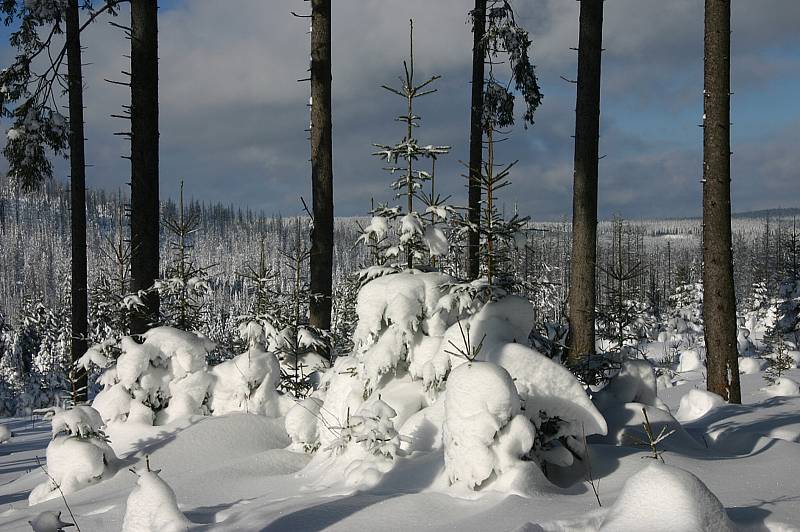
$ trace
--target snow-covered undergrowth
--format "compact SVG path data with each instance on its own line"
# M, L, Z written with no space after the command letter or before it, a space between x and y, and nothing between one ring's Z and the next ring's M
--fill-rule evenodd
M533 463L566 465L583 452L582 437L606 432L605 422L575 378L562 366L526 346L533 321L531 305L524 299L494 293L481 281L459 286L447 275L412 270L378 277L365 285L358 294L354 354L338 358L310 401L294 407L287 417L287 429L296 446L317 450L306 475L317 488L341 484L364 487L376 485L397 463L399 458L418 452L434 453L439 467L438 483L470 489L509 489L499 478L521 459ZM495 376L495 385L482 392L473 384L459 384L459 379L469 381L470 370Z
M144 470L136 472L137 484L126 501L126 507L122 529L122 532L150 532L154 531L169 532L180 532L187 531L190 523L179 510L175 493L166 482L160 478L159 471Z
M54 482L63 488L82 530L334 530L375 529L377 522L399 530L624 530L790 530L800 516L788 493L800 492L800 480L789 465L800 460L800 396L791 384L800 378L793 357L759 353L741 358L744 406L729 405L706 391L703 341L673 316L672 334L687 335L668 361L626 360L607 384L586 389L563 366L527 346L532 317L527 301L491 289L481 282L461 286L445 275L415 271L381 274L365 284L358 298L355 349L322 374L314 393L301 400L277 390L280 368L274 355L257 346L212 368L205 361L210 345L200 336L163 327L148 332L142 344L132 338L121 341L116 359L100 346L85 358L106 367L96 405L59 412L47 434L22 420L3 421L15 435L1 447L0 467L0 521L0 529L23 530L39 514L64 510ZM32 460L45 449L52 481ZM21 475L3 467L12 461L32 471ZM61 452L67 440L81 451ZM660 338L662 346L676 338Z
M47 480L33 489L28 498L31 505L65 494L73 493L93 483L99 482L115 473L118 465L118 460L103 431L105 425L97 411L90 406L77 406L69 410L56 411L51 420L52 428L52 439L46 448L46 458Z
M102 389L91 403L105 422L123 421L148 425L167 425L199 415L220 415L232 412L248 412L272 416L280 416L289 405L276 391L280 375L280 367L274 354L254 346L234 358L209 369L206 356L215 347L212 342L196 334L169 327L157 327L143 334L141 343L132 337L123 337L118 346L120 354L114 359L106 355L109 347L104 345L91 347L79 363L85 367L95 364L104 370L99 379Z
M318 433L336 429L307 421L318 420L326 405L321 397L307 399L279 418L234 412L219 416L193 417L190 424L155 427L116 420L105 427L113 452L140 476L122 472L87 484L66 496L83 531L166 529L251 530L369 530L384 522L399 530L433 531L457 528L465 532L535 530L790 530L800 519L796 505L786 494L800 492L800 481L790 465L800 459L800 397L768 397L761 374L742 374L744 406L723 405L704 396L701 370L674 377L673 387L655 389L653 372L644 361L630 362L596 399L608 421L609 436L589 436L588 461L575 460L568 466L539 456L539 428L525 409L537 392L513 380L515 373L493 360L462 361L454 365L431 398L415 379L400 380L391 372L381 376L393 386L377 385L374 398L350 397L359 405L351 413L347 438L328 437L344 447L308 454L321 439ZM0 529L30 530L28 523L44 512L66 511L59 496L29 508L25 499L32 488L49 480L32 459L50 443L51 434L40 421L32 428L29 420L3 420L15 437L2 446L0 460ZM637 441L644 439L642 407L656 434L664 427L677 430L659 445L666 466L645 457L651 453ZM97 420L73 410L53 421L61 434L90 435ZM5 466L13 461L32 470L21 476ZM348 466L326 476L323 466L342 466L345 459ZM599 507L587 479L592 478L603 506ZM785 378L799 379L800 369L786 371ZM361 480L347 489L345 475ZM147 472L146 458L162 473ZM337 366L358 368L351 358ZM465 504L471 492L483 495ZM406 417L398 431L394 419ZM477 493L463 485L474 481ZM694 415L683 417L685 404ZM322 471L324 482L312 477Z

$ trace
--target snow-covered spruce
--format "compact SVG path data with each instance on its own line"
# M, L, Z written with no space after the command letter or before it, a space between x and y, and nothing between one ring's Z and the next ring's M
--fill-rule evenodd
M159 476L160 471L143 470L135 472L138 477L136 486L127 499L122 532L179 532L188 531L190 523L178 508L176 495L169 485Z
M72 493L111 476L116 472L118 460L113 450L108 444L102 429L104 425L99 413L90 406L76 406L69 410L57 411L52 418L52 439L46 449L47 480L33 489L29 496L29 504L34 505L49 499L60 496L59 490L65 494Z
M144 342L139 344L133 337L123 337L120 342L121 355L114 362L105 358L99 349L90 348L79 363L86 367L92 362L106 368L99 381L103 388L93 401L93 405L105 422L121 421L160 425L172 423L198 415L220 415L232 412L246 412L272 416L280 416L287 409L286 401L276 391L280 370L276 356L255 346L232 359L210 368L206 360L207 355L215 345L203 336L169 327L157 327L143 334Z
M451 374L470 360L489 362L514 376L513 387L518 403L519 412L530 426L532 443L516 455L528 454L534 461L570 464L573 455L561 445L565 441L574 452L581 452L583 435L606 433L606 423L574 376L562 366L526 346L533 321L531 305L522 298L493 294L482 280L459 286L447 275L410 270L400 273L386 273L368 282L359 292L356 310L359 318L354 338L355 352L338 358L333 368L324 374L314 398L323 404L293 411L287 420L287 430L297 448L320 448L304 474L315 484L327 485L345 480L350 485L375 484L379 475L393 467L402 452L444 452L442 432L446 420L443 400ZM382 439L391 441L391 452L375 453L361 434L364 418L381 427ZM380 407L380 416L375 411L379 401L392 410ZM520 420L513 422L514 430L523 430ZM399 436L399 452L395 452L395 431Z

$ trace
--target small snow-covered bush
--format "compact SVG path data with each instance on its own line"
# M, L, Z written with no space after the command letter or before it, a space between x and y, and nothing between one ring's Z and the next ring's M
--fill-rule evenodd
M211 388L209 407L215 416L233 412L244 412L272 416L280 415L279 406L279 399L276 388L280 380L280 368L277 359L273 353L264 351L256 347L252 347L248 351L218 365L210 371L214 378Z
M315 451L319 446L319 433L318 420L320 411L323 401L319 398L312 395L291 407L286 414L285 419L285 427L286 431L293 443L293 446L307 452Z
M718 395L705 390L693 389L681 398L678 411L676 412L675 417L679 422L686 422L698 419L704 416L716 408L726 404L724 399Z
M122 421L161 425L168 424L197 415L222 415L232 412L245 412L275 417L284 414L291 402L276 391L280 380L281 368L275 355L264 350L256 344L251 344L248 351L210 368L206 359L215 346L211 341L197 334L169 327L158 327L143 333L144 343L139 343L132 337L123 337L119 343L121 354L113 361L103 356L101 351L92 346L78 363L83 365L95 364L106 368L99 381L103 388L94 399L93 405L105 422Z
M48 480L33 489L29 497L29 504L34 505L59 495L58 488L65 494L73 493L91 484L112 476L116 472L117 458L112 448L108 445L106 437L102 430L104 424L98 412L89 406L77 406L71 409L56 412L51 421L53 438L47 447L46 455Z
M114 363L107 361L107 369L99 379L104 388L94 399L93 404L105 421L128 418L133 410L139 420L150 420L160 425L191 416L208 413L205 404L212 379L207 370L206 356L214 348L214 344L207 339L196 334L169 327L158 327L143 333L144 343L139 343L132 337L123 337L120 342L121 353ZM102 360L92 360L92 348L79 362L86 368L91 361L102 363Z
M457 367L449 377L445 397L444 446L445 467L450 483L472 489L481 487L493 473L498 477L510 470L533 448L536 430L527 418L521 414L521 402L513 381L507 371L494 364L483 362L470 362Z
M188 531L190 523L178 508L176 495L169 485L159 476L159 471L136 471L138 477L136 486L127 499L122 532L179 532Z

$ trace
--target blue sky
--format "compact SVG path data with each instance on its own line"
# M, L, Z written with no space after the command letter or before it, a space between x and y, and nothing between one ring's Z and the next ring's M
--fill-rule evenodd
M292 17L289 11L306 12L309 4L301 0L162 0L160 4L161 154L162 196L174 195L182 178L193 197L289 214L301 211L299 196L310 197L308 154L306 136L308 86L294 81L305 76L308 57L307 21ZM629 218L697 215L700 211L702 84L702 0L605 0L605 12L601 144L599 212L603 218L616 214ZM439 92L420 101L418 111L423 117L420 141L454 146L451 154L437 166L440 186L458 202L464 201L460 161L467 158L471 33L465 22L472 0L411 0L388 3L384 0L336 0L333 15L334 150L336 210L338 215L358 215L368 211L370 199L392 201L389 180L372 154L371 142L396 142L404 134L393 120L403 103L379 87L396 79L407 51L407 18L416 18L415 46L420 74L440 74ZM800 83L800 44L796 36L800 5L796 0L737 1L733 5L733 206L736 211L798 204L800 156L796 148L800 109L794 95ZM505 160L520 159L504 201L539 220L570 216L575 87L558 78L575 76L578 2L567 0L515 0L519 20L532 32L534 57L545 98L532 129L515 128L498 155ZM110 117L128 98L127 90L102 82L128 67L123 56L128 45L119 32L102 22L85 32L87 150L90 185L115 190L124 187L129 175L125 143L111 134L122 126ZM0 57L6 63L12 51L6 45ZM59 179L66 177L66 165L58 164Z

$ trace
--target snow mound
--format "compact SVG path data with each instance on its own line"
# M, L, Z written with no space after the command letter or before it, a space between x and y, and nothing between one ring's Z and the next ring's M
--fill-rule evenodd
M255 347L214 367L211 372L214 378L210 391L209 407L215 416L233 412L252 413L274 417L280 415L278 395L276 389L280 379L280 366L274 354Z
M445 470L451 484L471 489L481 488L494 472L495 480L523 463L519 460L533 448L536 432L535 428L525 416L520 415L521 408L520 399L509 373L497 365L484 362L473 362L461 365L452 372L448 380L445 396L444 445Z
M664 532L680 531L685 532L732 532L736 529L729 519L722 504L700 479L689 472L679 468L658 463L653 463L627 480L618 498L603 520L600 532L629 532L633 531Z
M621 403L638 402L646 405L655 406L659 403L656 393L657 388L655 372L650 364L644 360L627 360L623 364L619 372L603 390L596 394L594 401L598 408L602 411L610 402Z
M69 410L58 410L52 418L52 439L46 448L47 480L33 489L29 495L29 504L34 505L60 495L58 488L65 494L72 493L115 474L118 460L112 448L108 445L106 437L102 430L104 426L99 413L90 406L76 406Z
M13 436L13 435L10 429L6 426L2 424L0 424L0 444L8 442Z
M285 428L287 433L291 439L294 447L307 451L315 450L319 445L319 438L318 421L320 409L323 402L320 398L312 396L307 398L290 408L285 417Z
M699 353L697 350L689 349L691 350L685 350L680 353L680 361L677 370L679 372L699 371L704 369L703 362Z
M33 530L35 532L61 532L67 527L76 526L72 523L66 522L61 519L61 511L44 511L28 522Z
M158 471L139 471L137 485L132 491L127 500L122 532L150 532L154 531L167 532L175 532L188 531L190 523L179 510L175 494L168 484L158 476Z
M770 396L776 397L795 396L800 395L800 384L796 381L787 377L780 377L775 383L761 389Z
M82 438L87 438L94 434L98 434L104 425L103 421L98 411L91 407L80 405L67 410L57 411L51 420L52 434L54 437L62 433L76 435Z
M586 394L582 386L566 368L532 349L516 343L508 343L501 346L487 349L481 358L500 366L514 376L514 383L524 404L526 413L535 424L541 423L541 413L545 413L549 419L557 417L561 420L557 433L551 436L557 438L567 435L577 436L607 433L606 421Z
M763 360L750 357L740 357L738 362L738 366L740 374L757 374L765 368L766 362Z
M693 389L681 398L679 408L675 416L677 420L683 423L696 420L704 416L716 408L726 404L723 398L718 395L706 390Z
M48 479L31 491L28 499L30 506L60 496L58 489L65 494L73 493L92 484L113 476L116 471L118 460L113 450L101 434L94 433L85 435L60 433L47 445L46 456Z

